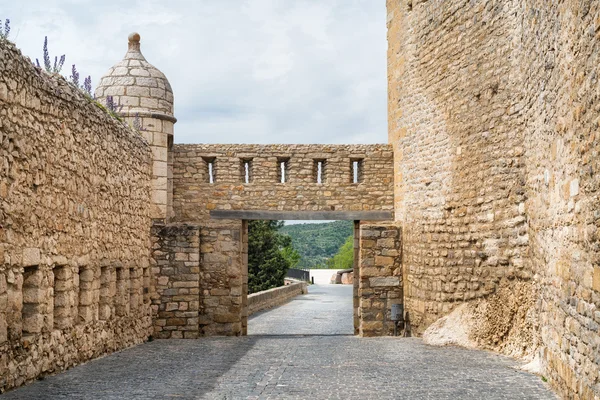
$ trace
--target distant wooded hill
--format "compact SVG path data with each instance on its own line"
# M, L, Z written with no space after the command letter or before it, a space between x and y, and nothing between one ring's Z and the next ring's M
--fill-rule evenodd
M333 221L335 222L312 224L306 224L286 225L280 229L280 233L289 235L292 239L292 244L301 256L300 263L295 267L300 268L325 268L326 260L334 256L346 241L348 237L353 235L353 221Z

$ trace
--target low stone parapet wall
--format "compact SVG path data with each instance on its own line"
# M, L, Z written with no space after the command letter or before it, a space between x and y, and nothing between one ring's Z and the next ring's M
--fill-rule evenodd
M307 293L307 283L303 282L299 282L255 293L248 296L248 316L263 310L281 305L298 295Z

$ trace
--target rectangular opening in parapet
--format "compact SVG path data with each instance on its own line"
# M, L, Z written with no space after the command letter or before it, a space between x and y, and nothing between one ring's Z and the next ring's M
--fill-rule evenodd
M62 265L63 266L57 266L53 269L54 277L54 302L53 313L54 329L61 330L71 326L71 305L72 279L70 267Z
M242 182L247 184L251 182L253 177L252 170L252 159L241 159L240 162L240 169Z
M364 161L365 160L356 158L357 159L352 159L350 160L351 164L351 183L356 184L361 183L363 180L363 167Z
M203 157L206 167L206 178L207 176L206 182L211 184L215 182L216 180L216 170L215 172L216 158L214 157Z
M325 183L326 179L326 160L322 159L315 159L314 161L313 172L314 179L316 183L320 184Z
M42 283L43 279L42 272L37 266L32 266L24 268L22 295L23 302L22 311L22 332L24 336L41 332L43 324L43 318L42 307L46 297L43 292Z
M78 324L85 324L93 320L93 290L94 272L92 268L86 267L85 266L79 268L78 278L79 282L78 305Z
M150 300L150 290L149 292L150 284L150 272L149 268L143 268L143 300L144 304L148 303Z
M134 313L138 308L139 296L138 287L139 287L138 283L137 270L133 268L130 268L129 278L129 291L130 309L130 313Z
M289 170L289 162L290 158L284 157L286 158L278 158L278 180L280 183L284 183L288 182L289 178L288 174Z
M116 269L116 291L115 314L119 317L126 316L128 312L129 279L127 275L128 270L124 268L120 267Z
M113 295L111 289L112 283L111 272L108 266L103 266L105 267L101 267L100 284L99 313L99 320L108 320L111 315L112 297Z

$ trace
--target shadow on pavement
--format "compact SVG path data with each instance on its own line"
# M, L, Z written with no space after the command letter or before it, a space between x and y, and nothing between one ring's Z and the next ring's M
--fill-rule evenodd
M226 338L204 338L196 340L157 340L127 349L73 368L67 371L10 391L0 396L2 400L17 399L152 399L174 398L181 399L196 399L203 394L208 393L219 383L219 378L225 374L254 346L260 337L228 337Z

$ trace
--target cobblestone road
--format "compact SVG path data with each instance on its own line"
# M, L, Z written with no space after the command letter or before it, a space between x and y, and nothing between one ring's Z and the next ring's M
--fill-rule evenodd
M415 338L359 338L351 336L352 328L351 287L309 287L310 294L298 298L280 308L254 316L249 325L251 336L239 338L207 338L196 340L154 341L99 359L1 396L2 400L19 399L345 399L556 399L539 378L514 369L518 362L489 353L453 348L436 348L427 346Z

